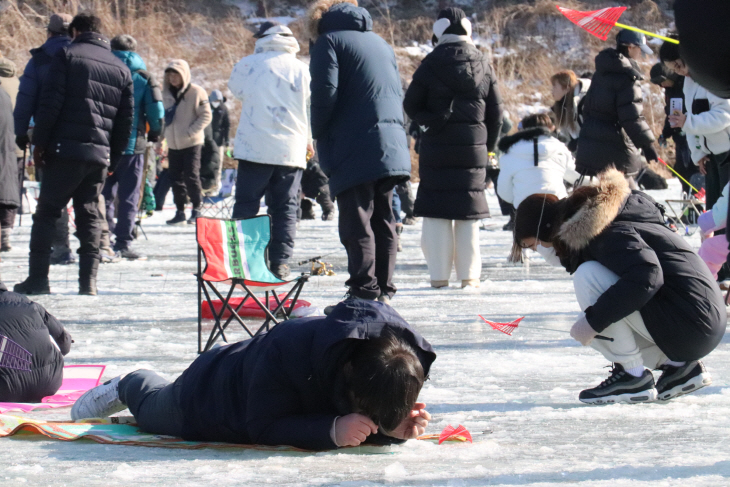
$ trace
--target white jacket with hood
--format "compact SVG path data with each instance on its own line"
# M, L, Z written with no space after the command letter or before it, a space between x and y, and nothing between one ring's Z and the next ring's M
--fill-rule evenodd
M497 192L502 199L512 204L517 208L522 201L532 194L552 194L560 198L566 197L567 193L564 181L572 183L580 176L575 170L575 163L572 155L566 145L553 136L546 128L532 128L502 138L499 143L499 148L503 153L499 160L500 168L497 184ZM537 140L537 166L535 162L535 140Z
M212 122L212 114L207 93L202 87L191 83L191 75L189 66L186 61L178 59L170 62L165 71L173 70L179 73L183 79L183 86L176 96L179 100L172 123L165 126L164 135L171 150L180 150L204 144L204 129ZM163 85L163 103L166 111L175 105L176 97L172 94L168 80L166 75Z
M700 85L687 75L685 79L683 90L685 97L687 116L683 129L687 136L687 141L690 147L693 162L697 164L705 155L714 154L721 154L730 150L730 100L719 98ZM709 110L693 115L693 107L700 110L709 108Z
M297 59L295 55L299 50L299 45L289 29L283 26L275 26L266 31L265 36L257 40L254 53L238 62L231 75L228 85L230 90L242 103L242 111L234 142L234 158L251 162L302 168L306 167L307 144L311 142L311 131L309 118L310 78L308 65Z

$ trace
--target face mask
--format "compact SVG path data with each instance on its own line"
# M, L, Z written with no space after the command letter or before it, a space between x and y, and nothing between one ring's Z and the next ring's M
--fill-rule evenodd
M214 101L210 103L213 108L217 108L219 107L221 103L218 101Z
M562 267L560 260L557 255L554 247L548 248L538 243L536 247L536 252L542 256L549 265L557 267Z

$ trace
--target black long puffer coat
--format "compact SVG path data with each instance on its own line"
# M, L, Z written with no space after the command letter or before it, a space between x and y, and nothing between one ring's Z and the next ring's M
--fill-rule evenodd
M599 53L595 60L596 68L589 90L584 99L582 112L584 121L580 133L576 158L576 170L583 174L594 176L613 166L623 173L632 175L640 171L642 162L640 149L650 146L654 141L654 136L643 115L643 100L640 82L643 77L634 61L620 53L616 49L608 48Z
M31 372L0 367L0 402L40 402L42 398L56 393L62 382L63 356L69 353L72 341L71 337L61 324L40 305L19 294L9 292L2 282L0 282L0 334L12 340L32 354ZM51 343L51 338L57 344L58 348Z
M419 168L420 182L415 203L415 215L420 216L453 220L481 219L490 216L484 192L486 185L486 168L489 160L488 153L494 151L500 132L502 113L502 102L488 58L471 43L455 42L438 45L424 60L415 73L405 96L404 107L407 115L420 125L440 114L447 113L450 107L452 112L445 123L420 129Z
M93 163L108 166L110 162L110 155L122 155L126 149L132 130L134 111L133 84L129 68L111 52L108 38L96 33L82 33L69 46L59 51L54 58L42 88L33 137L35 145L44 150L47 160L61 160Z
M596 261L619 276L619 280L601 295L596 302L585 310L586 318L593 329L599 332L636 311L640 312L647 329L656 344L673 361L688 361L700 359L710 353L720 342L726 329L727 317L722 295L708 268L683 237L670 230L665 224L662 212L651 197L639 191L631 191L623 175L614 169L600 176L597 194L586 199L584 195L593 188L579 188L569 197L558 204L563 206L563 217L558 220L559 234L553 242L560 251L561 261L571 274L585 261Z

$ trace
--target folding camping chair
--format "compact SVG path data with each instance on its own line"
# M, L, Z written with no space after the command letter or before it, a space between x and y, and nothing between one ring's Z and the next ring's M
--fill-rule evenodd
M247 219L237 220L214 219L203 217L197 218L196 225L198 252L198 353L209 350L220 336L227 342L225 331L234 318L251 337L279 323L278 316L284 321L290 318L303 287L309 276L304 274L289 281L282 280L273 275L267 265L267 250L271 235L271 220L268 214ZM264 314L264 321L255 332L238 314L247 302L254 302ZM202 308L207 304L214 317L214 325L204 346L202 342ZM230 303L236 286L246 292L241 302L233 307ZM282 300L277 294L275 289L293 283L292 287ZM210 291L222 302L219 311L213 304ZM217 287L223 284L230 286L225 296ZM256 292L265 294L263 302L256 296ZM230 316L223 322L225 311L230 312ZM206 260L203 270L203 256Z
M235 201L233 193L237 176L237 169L223 169L221 180L221 190L217 196L204 196L201 209L201 215L210 218L220 218L227 219L231 218Z

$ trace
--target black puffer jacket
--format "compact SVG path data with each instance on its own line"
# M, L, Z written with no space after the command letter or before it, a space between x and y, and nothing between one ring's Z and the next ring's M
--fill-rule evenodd
M683 237L666 227L662 212L652 198L639 191L631 192L622 174L614 169L601 176L598 194L587 199L582 197L593 188L579 188L568 198L557 204L563 205L566 217L561 225L556 247L565 267L572 273L584 262L595 260L619 276L619 280L599 297L595 304L586 310L586 317L592 328L599 332L635 311L639 311L649 332L657 345L673 361L689 361L699 359L710 353L719 343L725 332L727 316L722 296L708 268Z
M16 157L16 152L14 132L14 125L12 105L10 97L4 90L0 89L0 206L16 208L20 205L20 192L18 172L18 165Z
M412 346L427 376L436 355L428 342L422 337L389 306L371 301L345 301L337 306L329 316L294 319L280 324L269 332L258 335L252 339L211 350L200 355L177 380L186 427L182 437L189 440L218 441L247 444L287 445L314 450L336 449L329 433L335 417L352 413L341 372L358 342L379 337L388 328ZM368 437L367 442L396 443L403 441L379 433Z
M502 113L501 99L488 58L472 44L465 42L441 43L425 58L415 73L405 97L404 108L409 117L421 126L419 156L420 183L415 204L415 215L453 220L481 219L490 216L484 193L489 152L494 151L500 132ZM442 113L446 123L431 123ZM450 106L452 113L448 116Z
M600 52L596 58L596 71L592 79L590 88L583 101L583 123L580 133L576 158L576 170L591 177L598 174L613 165L622 172L631 175L637 173L641 167L641 150L654 142L654 136L643 115L643 100L640 82L643 78L635 62L620 53L615 49L609 48Z
M95 163L108 166L110 162L110 155L123 155L131 134L134 112L133 84L129 68L112 53L107 38L97 33L82 33L69 46L59 51L54 58L42 89L39 106L35 120L34 143L45 152L47 161L60 160Z
M12 340L32 354L31 372L0 367L0 402L40 402L42 398L57 393L62 381L63 356L69 353L72 341L70 336L59 322L40 305L19 294L8 292L4 284L0 281L0 334ZM51 342L52 338L58 346L57 349Z
M730 98L730 64L725 60L730 59L730 40L726 35L718 36L718 32L724 32L730 22L730 3L726 0L676 0L674 4L674 16L681 41L680 46L680 53L682 58L689 66L693 79L716 95L723 98Z

